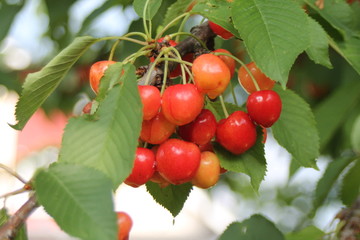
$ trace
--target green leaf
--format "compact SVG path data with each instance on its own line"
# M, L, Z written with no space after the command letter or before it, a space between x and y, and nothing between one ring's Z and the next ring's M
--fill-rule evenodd
M338 42L331 40L332 45L331 46L349 63L355 70L359 75L360 73L360 41L359 37L350 37L341 42L338 41Z
M304 0L305 4L306 3L323 18L336 29L344 35L351 36L360 36L360 31L355 20L358 13L353 10L345 1L333 0L329 0L323 1L325 6L321 9L315 4L316 0Z
M234 26L231 19L231 12L232 4L227 1L219 0L201 0L203 1L198 1L196 5L192 9L191 13L195 14L199 14L207 18L211 21L219 25L225 29L230 32L235 36L239 38L240 38L240 36L238 32Z
M357 159L354 166L348 171L343 179L340 195L341 199L345 205L350 206L354 203L359 195L360 189L360 160L358 159Z
M0 7L0 21L1 25L0 32L0 42L7 36L8 32L10 29L15 18L17 14L22 8L24 5L24 1L20 1L20 3L16 4L8 4L7 1L2 1Z
M30 118L55 89L72 66L79 58L91 45L97 41L97 39L88 36L76 38L67 48L63 50L54 58L41 70L35 73L29 74L25 81L21 95L21 96L16 106L16 114L17 124L12 126L14 128L18 130L22 129Z
M161 6L162 0L134 0L133 5L135 12L141 17L146 19L147 20L151 20L155 15ZM146 3L148 3L145 17L143 16L145 5L146 7Z
M320 138L320 148L324 149L336 132L343 124L346 120L349 114L360 100L360 82L348 82L350 83L340 85L335 92L322 102L314 109L314 113Z
M251 58L264 73L273 80L278 81L285 87L287 82L290 69L298 55L310 46L308 17L304 12L294 1L284 0L234 0L232 8L232 16L234 24L239 32L241 37L244 41L246 47Z
M360 153L360 114L355 121L351 135L351 143L353 148L356 152Z
M260 184L264 178L266 174L266 162L264 149L264 145L262 142L263 137L262 132L259 128L258 133L257 140L254 146L244 153L239 155L235 155L225 149L215 142L214 149L220 161L221 166L226 169L231 171L244 173L248 175L251 179L251 184L255 191L258 191Z
M318 22L317 22L313 19L309 17L308 19L309 23L310 39L310 47L306 49L306 52L310 59L314 61L315 63L320 64L326 67L331 69L332 65L329 58L329 52L328 50L329 42L327 34Z
M311 167L317 169L315 160L319 155L319 137L314 116L308 104L300 97L290 90L283 90L278 87L274 88L280 96L282 101L282 111L279 119L272 127L272 131L275 138L281 146L283 146L301 166L306 167Z
M175 217L179 214L192 189L192 183L187 183L179 185L174 185L170 184L169 186L162 188L156 183L150 181L146 183L147 191L151 194L155 201L166 209Z
M177 1L171 5L168 9L164 18L163 25L164 26L165 26L174 19L174 16L178 16L186 12L187 9L194 0L180 0L182 1Z
M117 236L117 232L116 217L112 197L112 186L111 182L105 175L98 171L84 166L71 164L53 164L48 170L43 169L38 171L35 177L34 185L39 203L44 206L45 210L51 215L62 229L73 236L89 240L114 240Z
M219 240L232 240L236 239L247 240L262 240L266 239L277 240L285 240L284 236L274 224L270 221L261 215L256 214L247 219L242 222L234 222L228 226L228 227L224 232L219 238Z
M329 163L321 179L318 181L315 192L315 196L313 202L313 211L314 211L320 206L321 206L324 201L333 187L333 186L338 178L342 172L354 159L352 158L340 158L342 159L335 160Z
M28 239L27 234L25 222L20 228L14 237L13 240L26 240ZM5 208L1 208L3 209L0 209L0 227L6 224L6 223L10 218L6 209Z
M65 129L59 161L64 162L75 163L95 168L106 174L112 181L115 189L130 173L133 165L135 153L141 128L142 116L142 106L139 95L137 85L134 66L129 64L123 68L121 63L117 63L110 66L101 81L110 82L113 77L119 77L123 69L126 74L120 77L121 84L117 84L110 90L104 100L100 104L95 116L91 117L85 115L77 118L70 119ZM100 84L100 95L102 88L105 84Z
M311 226L307 227L298 232L286 234L286 240L306 240L304 239L311 240L321 240L325 233L316 227L315 226Z

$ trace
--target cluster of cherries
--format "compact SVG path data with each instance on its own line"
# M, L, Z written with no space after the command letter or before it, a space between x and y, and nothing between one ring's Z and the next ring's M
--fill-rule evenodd
M187 80L182 84L177 84L166 87L162 93L153 85L139 85L138 89L143 107L143 117L141 133L139 137L139 143L144 147L138 147L136 151L133 169L124 182L133 187L138 187L149 181L157 183L163 188L171 184L177 185L190 182L195 186L202 188L209 188L216 184L221 173L227 171L220 166L220 162L213 150L212 141L214 140L231 153L238 155L247 151L255 144L257 137L256 125L262 126L264 134L264 143L266 139L266 128L271 127L279 118L283 104L278 94L272 90L275 82L262 73L258 67L252 62L238 69L238 79L240 84L249 95L246 104L247 112L241 111L235 111L225 118L218 121L210 110L204 108L205 99L215 100L225 91L235 71L236 63L230 52L224 49L218 49L210 53L203 54L194 59L194 54L190 53L184 56L182 60L192 63L191 72L193 81L189 81L189 75L185 76ZM116 61L100 61L93 64L90 69L90 84L95 93L98 93L100 81L107 67ZM131 218L125 212L118 212L118 224L122 226L119 231L119 239L127 240L132 224ZM215 23L209 22L210 28L218 35L225 39L232 37L233 35ZM166 47L174 47L177 43L169 39L158 39L159 49ZM169 74L169 78L175 78L181 75L182 69L178 66ZM83 113L90 113L91 102L83 108ZM154 62L156 56L150 56L150 62Z
M146 147L137 147L134 166L130 175L126 178L125 183L134 187L140 186L149 181L157 182L162 188L172 184L176 185L191 182L195 186L202 188L208 188L216 184L222 171L219 160L213 150L211 142L213 139L233 154L243 154L255 144L257 136L256 125L266 128L271 127L280 116L282 105L280 97L275 91L271 90L275 82L264 75L253 62L241 67L238 72L238 79L243 88L250 94L246 102L247 112L241 111L236 111L218 122L212 112L204 107L204 102L206 98L214 100L225 91L235 71L235 61L226 49L218 49L211 53L202 54L193 60L193 54L185 56L189 62L193 62L191 70L193 81L169 86L161 93L157 87L150 85L139 85L138 89L143 106L143 119L141 133L139 137L141 143L146 143ZM97 94L101 78L109 65L115 63L114 61L99 61L92 65L90 71L90 83L93 90ZM231 37L228 32L224 34L220 31L227 31L215 24L209 23L215 33L225 38ZM166 39L159 39L160 47L175 46L176 42ZM170 78L178 77L182 70L178 67L169 74ZM149 60L154 62L154 56ZM84 113L90 110L85 108Z

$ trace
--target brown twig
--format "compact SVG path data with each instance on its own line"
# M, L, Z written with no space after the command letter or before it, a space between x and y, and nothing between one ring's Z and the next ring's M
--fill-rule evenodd
M335 218L337 218L341 220L343 225L340 230L339 235L339 239L342 240L357 240L360 233L360 195L350 208L346 208L342 210L337 214Z
M207 51L198 40L202 41L206 45L208 49L212 50L214 47L214 39L216 35L210 28L207 21L203 24L196 26L191 29L190 33L199 39L192 37L191 36L182 41L174 47L179 51L179 52L182 57L189 53L195 53L195 55L201 54ZM151 74L149 82L150 85L154 85L156 83L156 79L159 79L163 73L163 65L160 64L159 67L155 67ZM150 74L147 72L139 79L138 84L140 85L144 85L148 74ZM174 70L178 63L170 61L168 67L170 71ZM151 68L146 68L149 69Z
M34 194L30 196L30 197L21 207L4 225L0 227L0 240L10 240L15 236L19 229L23 224L30 214L39 206L37 202L37 200L35 194Z

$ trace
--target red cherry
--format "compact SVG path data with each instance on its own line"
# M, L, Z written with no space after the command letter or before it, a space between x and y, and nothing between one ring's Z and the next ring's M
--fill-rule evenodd
M91 66L89 75L90 83L91 87L95 93L98 93L100 80L103 76L105 71L108 67L108 66L117 62L113 61L103 60L105 61L99 61L95 63Z
M263 91L258 91L251 94L248 98L246 104L248 113L251 119L255 122L263 127L267 128L272 126L276 122L280 116L282 108L282 104L280 96L276 92L272 90L261 90Z
M204 101L204 97L197 89L193 84L179 84L168 87L164 92L162 98L162 111L165 117L171 122L179 126L184 125L192 121L198 116L201 111L203 107Z
M192 67L192 71L195 83L198 89L202 92L207 94L212 100L224 92L230 81L231 76L230 71L227 65L218 57L212 54L203 54L195 59Z
M140 96L143 106L143 119L145 120L149 120L153 118L159 111L161 103L161 95L159 90L155 86L147 85L141 85L143 86L138 86Z
M226 30L222 27L220 25L216 24L213 22L209 21L209 25L212 31L217 35L221 37L226 40L229 39L234 36L232 33Z
M143 148L137 148L135 156L134 166L131 173L126 179L124 182L128 185L132 186L133 187L138 187L146 183L153 175L155 171L155 156L153 152L149 149Z
M179 127L178 129L178 133L181 138L187 141L189 141L199 145L204 145L208 143L215 135L217 123L216 124L216 119L212 112L211 111L206 109L202 109L201 113L198 115L194 121L188 124Z
M160 111L153 119L149 120L144 120L142 123L142 128L140 136L141 140L147 142L151 144L159 144L163 142L168 139L175 130L176 126L176 125L168 121Z
M203 145L200 145L198 146L201 152L207 151L214 152L214 150L213 146L211 142L209 142Z
M261 91L262 90L269 90L273 88L275 84L275 81L269 78L258 68L254 62L250 62L252 63L246 64L246 65L248 69L249 69L257 83ZM238 80L241 85L247 93L252 93L256 91L258 91L257 90L250 75L246 70L245 67L241 66L238 72Z
M236 111L231 114L228 118L220 120L217 127L216 136L216 141L220 143L223 147L234 154L239 154L243 153L249 149L255 144L256 140L256 128L254 124L246 113L241 111Z
M160 145L157 152L156 157L157 165L157 169L162 176L168 181L173 184L181 184L190 181L195 175L200 163L200 158L201 154L199 148L193 143L188 142L177 139L169 139Z
M82 112L85 114L90 114L91 112L92 105L92 101L91 101L87 103L83 108Z
M117 216L118 234L118 240L128 240L131 228L132 228L133 222L131 218L127 213L123 212L117 212Z
M228 67L230 71L231 77L231 79L233 75L234 75L236 63L234 59L228 56L224 55L218 55L219 58L224 61L224 62ZM231 55L231 53L225 49L217 49L212 52L215 52L226 53Z
M206 151L201 153L201 158L199 167L193 179L192 180L193 185L198 187L201 188L205 189L209 188L213 186L218 182L220 174L220 162L218 158L215 153L208 151Z

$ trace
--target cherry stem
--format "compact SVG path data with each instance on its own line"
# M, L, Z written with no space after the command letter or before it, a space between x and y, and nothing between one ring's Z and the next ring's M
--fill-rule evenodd
M17 173L13 170L7 166L3 164L0 163L0 168L4 170L8 173L16 178L20 181L24 183L25 184L27 184L27 181L23 178Z
M186 84L186 76L184 70L186 70L189 75L190 77L191 75L191 79L193 79L190 70L189 70L187 65L183 63L180 63L181 71L182 69L183 84ZM173 52L170 52L171 56L177 57L178 60L182 60L183 61L181 57L181 55L178 50L174 47L169 47L170 50L173 50ZM184 61L188 63L190 62ZM175 56L174 54L175 52Z
M191 15L188 12L186 13L184 13L175 18L166 25L159 33L158 35L157 33L156 39L159 39L165 32L167 30L176 22L180 19L187 16L187 15Z
M115 50L118 44L119 44L121 40L120 39L116 40L116 41L113 45L111 49L110 54L108 60L111 61L113 60L113 55L114 57Z
M256 80L253 75L249 69L246 65L246 64L241 61L241 60L230 54L221 52L217 52L212 54L219 55L223 55L228 56L232 58L236 61L242 66L244 67L247 72L250 76L257 91L260 91L260 88Z
M186 61L177 59L176 58L164 57L165 58L161 58L159 59L160 63L162 61L171 61L184 64L189 66L193 66L191 65L193 64Z
M143 11L143 24L145 33L147 37L147 41L149 39L151 39L151 31L150 33L147 25L146 17L146 13L148 9L149 0L146 0L146 1ZM151 21L150 24L151 25ZM149 27L151 28L151 26Z
M229 83L231 90L231 91L235 105L239 105L238 104L236 96L233 85L232 84L231 79L230 79Z
M146 42L131 38L123 36L119 37L120 36L116 36L112 37L106 37L98 39L97 42L99 41L110 40L116 39L119 40L124 40L136 43L142 45L148 45L148 43Z
M199 38L196 36L190 33L184 32L178 32L176 33L168 35L172 38L176 36L177 37L181 35L184 35L189 36L193 38L199 42L204 49L209 50L205 43Z
M166 53L163 51L162 50L152 64L150 64L151 66L148 71L147 74L145 81L145 85L148 85L150 80L151 72L155 70L154 69L158 62L160 62L160 58Z
M185 24L189 18L190 16L190 14L189 14L187 15L186 15L182 21L180 26L178 30L178 32L182 32ZM178 42L179 42L180 35L179 33L176 37L175 41Z
M161 96L164 91L166 86L168 71L168 61L165 61L164 71L163 78L163 82L161 90ZM168 57L168 53L165 53L165 57L169 58Z
M12 196L28 191L28 190L24 188L20 188L20 189L4 194L0 196L0 198L7 198L11 196Z
M219 97L222 108L226 119L227 118L228 118L229 115L225 105L225 103L222 95L219 96Z

